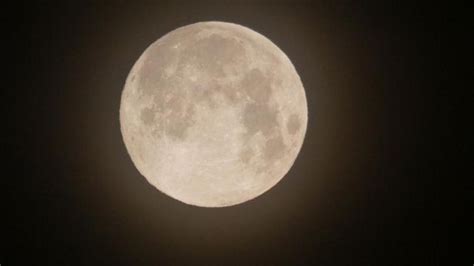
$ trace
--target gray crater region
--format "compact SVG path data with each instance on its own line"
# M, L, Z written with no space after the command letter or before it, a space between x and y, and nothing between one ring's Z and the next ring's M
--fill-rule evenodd
M294 67L286 55L268 39L253 30L235 24L219 22L203 22L181 27L167 34L149 46L139 58L130 72L122 93L120 112L121 130L125 144L133 162L139 171L151 184L164 193L184 203L205 207L221 207L235 205L257 197L278 183L292 166L303 143L307 124L307 106L304 88Z

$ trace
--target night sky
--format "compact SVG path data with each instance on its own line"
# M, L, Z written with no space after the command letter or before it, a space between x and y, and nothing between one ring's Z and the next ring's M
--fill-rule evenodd
M4 62L14 72L5 76L12 84L2 89L4 127L2 131L2 150L8 154L1 182L3 209L0 265L11 265L441 265L447 247L446 232L440 229L444 214L439 208L450 208L441 198L442 192L437 188L448 172L445 138L453 138L449 116L442 110L451 108L435 78L440 72L440 25L436 23L437 11L424 5L383 3L369 4L349 1L345 4L287 1L78 1L74 3L41 1L33 3L20 3L4 10L3 24L10 28L2 34L8 48L3 50ZM142 177L132 163L121 137L119 121L120 98L125 79L133 64L148 45L175 28L196 22L211 20L232 22L251 28L273 41L292 61L302 80L307 95L309 118L305 141L294 166L280 183L258 198L232 207L212 209L189 206L162 194Z

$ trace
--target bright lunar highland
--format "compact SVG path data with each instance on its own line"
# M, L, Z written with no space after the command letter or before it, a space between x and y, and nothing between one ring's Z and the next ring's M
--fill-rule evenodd
M302 82L289 58L274 44L264 36L248 28L236 24L220 22L201 22L179 28L167 34L150 45L138 59L129 73L122 93L120 109L120 125L125 145L136 168L157 189L173 198L188 204L204 207L223 207L242 203L258 196L271 188L283 178L292 166L302 146L307 126L307 102Z

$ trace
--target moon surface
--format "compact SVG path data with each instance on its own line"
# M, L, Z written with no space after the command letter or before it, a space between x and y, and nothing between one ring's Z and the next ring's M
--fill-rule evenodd
M302 146L307 126L307 103L303 85L291 61L277 46L264 36L248 28L236 24L221 22L202 22L181 27L167 34L150 45L138 59L129 73L122 93L120 109L120 122L124 143L134 164L141 174L157 189L173 198L188 204L203 207L221 207L235 205L253 199L271 188L283 178L292 166Z

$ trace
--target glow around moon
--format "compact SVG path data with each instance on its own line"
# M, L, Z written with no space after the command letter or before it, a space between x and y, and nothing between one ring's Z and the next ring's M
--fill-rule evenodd
M120 110L121 130L126 147L134 164L142 175L155 187L171 197L188 204L205 207L219 207L235 205L257 197L278 183L286 174L293 164L303 143L307 124L307 105L303 85L294 67L286 55L268 39L251 29L235 24L219 22L202 22L179 28L167 34L149 46L139 58L128 75L122 94Z

